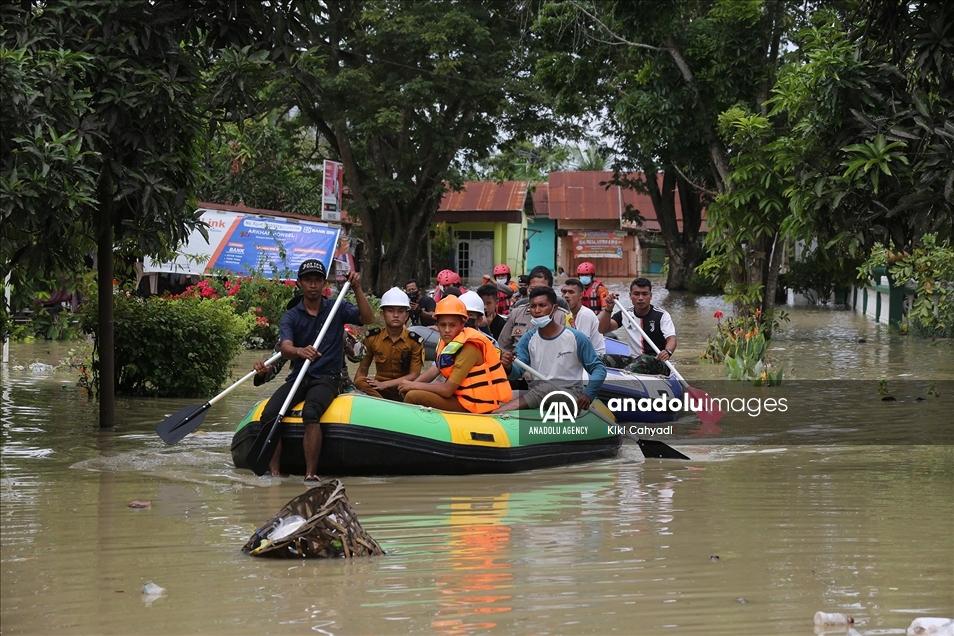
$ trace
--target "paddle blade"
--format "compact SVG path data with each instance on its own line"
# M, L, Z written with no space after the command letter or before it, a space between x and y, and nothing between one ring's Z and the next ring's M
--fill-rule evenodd
M249 467L256 475L261 476L268 472L271 459L280 440L279 432L282 417L281 415L276 418L274 424L270 427L263 426L246 455L246 463Z
M696 414L703 423L708 424L716 424L722 419L723 413L717 401L713 400L705 391L687 385L686 390L694 405L701 404L701 408L695 410Z
M188 406L178 411L161 422L156 427L156 433L162 438L165 443L172 445L177 443L201 424L211 404L208 402L204 404Z
M662 442L655 440L636 439L637 443L645 458L676 459L689 460L690 458Z

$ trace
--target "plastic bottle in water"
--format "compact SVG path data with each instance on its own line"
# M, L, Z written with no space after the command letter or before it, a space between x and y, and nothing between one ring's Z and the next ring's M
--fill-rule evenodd
M817 611L814 617L814 624L817 626L846 626L854 624L854 620L852 617L842 613L832 613Z

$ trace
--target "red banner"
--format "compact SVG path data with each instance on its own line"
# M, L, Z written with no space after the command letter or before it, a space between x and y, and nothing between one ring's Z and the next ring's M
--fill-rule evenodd
M618 231L576 231L572 233L574 258L622 258L623 242L626 232Z

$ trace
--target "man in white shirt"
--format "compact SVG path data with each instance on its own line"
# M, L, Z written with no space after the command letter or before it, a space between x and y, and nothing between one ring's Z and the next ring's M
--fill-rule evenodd
M585 287L580 280L571 278L564 282L561 289L561 294L566 301L574 318L575 329L582 332L591 342L598 355L603 356L606 348L604 336L599 332L599 320L594 312L582 304L582 295Z

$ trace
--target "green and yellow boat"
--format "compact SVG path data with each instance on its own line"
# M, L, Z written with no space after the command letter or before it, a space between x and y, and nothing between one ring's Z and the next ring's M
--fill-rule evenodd
M482 415L449 412L394 402L361 394L348 394L337 397L321 418L323 438L319 467L320 473L339 476L382 475L454 475L488 473L508 473L616 457L620 446L620 437L608 428L614 421L613 413L598 401L572 421L545 422L538 411L520 411L497 415ZM292 474L304 474L303 427L301 420L302 402L293 406L282 422L282 470ZM262 427L261 417L266 401L262 401L253 408L240 424L232 440L231 451L235 468L249 468L245 458Z

